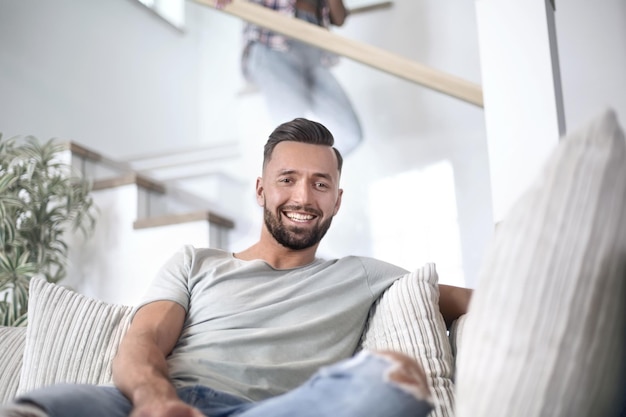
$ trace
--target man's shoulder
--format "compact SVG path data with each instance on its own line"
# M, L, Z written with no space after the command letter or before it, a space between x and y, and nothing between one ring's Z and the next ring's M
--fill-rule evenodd
M385 271L389 273L394 273L399 274L408 272L407 270L399 266L392 264L392 263L375 258L367 256L359 256L349 255L351 256L346 256L337 260L337 262L353 263L357 263L361 265L366 271Z
M196 247L192 245L183 245L179 250L179 254L181 254L185 257L187 257L190 262L196 262L200 260L221 259L232 257L232 254L222 249L201 247Z
M224 256L230 253L222 249L213 248L205 247L197 247L190 244L186 244L180 247L179 251L189 254L198 254L208 256Z
M228 257L232 255L231 252L226 251L222 249L201 247L200 248L192 247L194 252L199 255L205 256L216 257Z
M353 265L358 262L358 267L363 273L364 277L368 283L372 294L374 298L378 297L386 288L398 279L408 273L406 269L383 260L367 256L347 256L338 260L337 263L352 263Z

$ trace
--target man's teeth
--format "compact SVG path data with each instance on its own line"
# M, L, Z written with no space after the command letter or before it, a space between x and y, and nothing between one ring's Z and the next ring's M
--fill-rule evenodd
M286 213L287 217L293 220L300 221L305 221L313 219L314 217L313 215L297 213Z

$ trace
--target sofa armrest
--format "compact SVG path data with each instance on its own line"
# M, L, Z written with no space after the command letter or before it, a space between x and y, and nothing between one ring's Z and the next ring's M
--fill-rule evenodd
M0 404L8 403L15 395L19 384L24 352L26 327L4 327L0 326Z
M459 351L464 335L464 328L466 320L467 314L464 314L454 321L451 326L449 330L449 339L452 353L456 362L457 352Z

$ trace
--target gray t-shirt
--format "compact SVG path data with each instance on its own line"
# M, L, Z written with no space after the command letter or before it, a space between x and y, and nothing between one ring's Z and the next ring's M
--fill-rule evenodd
M283 393L301 384L319 368L352 355L357 347L371 305L388 286L407 271L396 266L367 257L349 257L328 261L317 259L309 265L292 269L276 270L262 260L246 261L235 258L231 253L213 249L201 249L185 246L163 266L139 306L158 300L169 300L180 304L187 313L180 339L168 359L170 375L176 387L199 384L252 400L259 400Z

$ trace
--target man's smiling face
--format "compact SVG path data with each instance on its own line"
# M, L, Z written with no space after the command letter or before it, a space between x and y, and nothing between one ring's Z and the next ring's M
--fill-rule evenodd
M342 191L339 187L340 176L335 153L330 146L308 144L290 141L285 141L276 145L269 160L263 170L263 178L257 179L257 200L264 209L265 228L280 245L293 250L300 250L317 246L331 225L332 219L340 207Z

